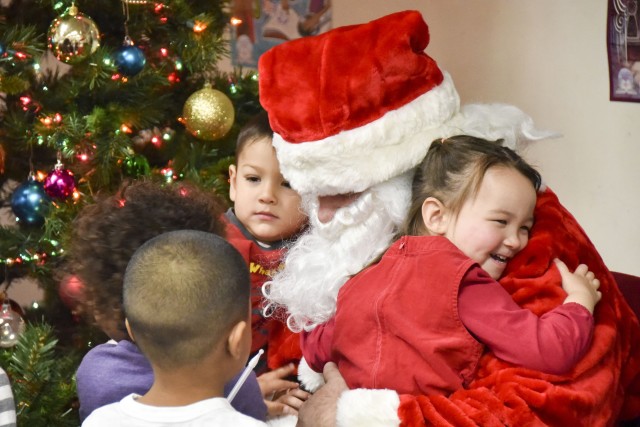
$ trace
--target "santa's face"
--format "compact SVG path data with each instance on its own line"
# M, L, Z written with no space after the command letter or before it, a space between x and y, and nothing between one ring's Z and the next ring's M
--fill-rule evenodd
M285 266L263 289L270 307L284 307L289 313L288 323L291 330L311 329L333 317L338 290L353 275L357 273L381 254L389 245L406 215L410 201L412 171L372 187L360 193L326 196L302 194L303 205L309 216L310 226L308 231L298 239L285 258Z
M318 203L317 220L322 224L330 223L334 217L336 212L340 209L351 204L359 198L362 193L351 193L329 196L318 196Z

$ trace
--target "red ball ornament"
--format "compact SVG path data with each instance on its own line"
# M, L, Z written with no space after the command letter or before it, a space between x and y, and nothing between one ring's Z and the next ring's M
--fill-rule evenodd
M75 275L67 275L60 281L58 289L58 293L63 304L71 310L75 312L85 300L84 290L86 285Z
M76 187L75 179L73 174L70 170L57 167L46 176L44 183L44 190L50 197L63 200L69 197L74 191Z

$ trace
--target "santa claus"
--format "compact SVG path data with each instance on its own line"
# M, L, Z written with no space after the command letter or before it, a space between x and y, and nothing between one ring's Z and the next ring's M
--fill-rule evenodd
M286 308L288 326L294 331L308 331L333 317L338 291L347 279L375 261L393 240L408 211L413 169L422 160L432 140L457 134L467 134L491 140L502 139L513 149L523 142L550 136L535 130L531 119L515 107L504 105L473 105L460 108L459 99L451 78L424 52L429 40L428 28L419 12L409 11L390 15L366 24L338 28L315 37L300 39L271 48L259 61L260 97L275 133L273 139L283 175L300 194L310 221L309 229L288 252L283 270L264 286L267 313L278 313L280 306ZM566 418L561 405L549 410L544 404L532 405L530 397L503 394L505 384L491 376L502 370L512 384L521 381L508 376L513 368L489 355L485 357L471 390L463 390L450 397L400 396L392 390L357 390L343 391L338 377L331 391L340 392L336 417L324 418L329 424L379 426L414 425L463 425L544 424L547 414L570 423L581 418ZM559 249L536 258L542 268L534 278L541 277L542 287L556 288L557 298L539 301L531 291L525 299L513 298L522 305L533 304L534 311L543 312L561 301L560 277L549 272L551 260L563 251ZM604 424L628 405L625 393L618 392L604 404L616 407L602 418ZM323 381L301 365L300 372L303 383L313 390ZM570 221L570 234L583 233L572 217L550 226L565 229ZM571 412L576 416L587 413L602 414L600 403ZM336 411L333 401L324 399L324 406L312 398L307 404L322 407L332 414ZM562 380L567 383L593 368L593 362ZM555 385L548 375L533 372L524 376ZM626 343L639 334L637 321L630 336L616 337ZM602 262L586 237L584 245L589 254ZM597 398L611 395L612 386L592 394ZM632 376L637 382L640 362L634 362ZM606 348L615 360L622 354L616 349ZM618 360L616 378L622 375ZM515 295L521 284L508 291ZM632 350L627 349L622 356L627 359ZM316 418L311 425L322 425Z

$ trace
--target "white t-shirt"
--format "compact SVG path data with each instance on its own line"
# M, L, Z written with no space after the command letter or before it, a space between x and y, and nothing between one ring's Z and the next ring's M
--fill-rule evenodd
M92 412L81 425L85 427L160 427L179 426L190 427L213 426L254 427L263 427L267 425L263 422L255 419L236 411L225 398L214 398L201 401L186 406L172 407L158 407L139 403L136 399L141 396L134 394L130 394L118 402L101 407Z

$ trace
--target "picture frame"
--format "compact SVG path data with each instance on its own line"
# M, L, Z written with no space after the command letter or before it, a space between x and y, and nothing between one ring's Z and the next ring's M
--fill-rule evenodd
M331 17L331 0L234 0L232 6L232 15L234 24L231 30L231 61L233 66L249 67L256 68L260 56L269 49L281 43L298 38L318 34L327 31L332 28Z
M607 29L607 46L609 66L610 100L614 101L635 102L640 102L640 12L638 6L638 0L608 0Z

